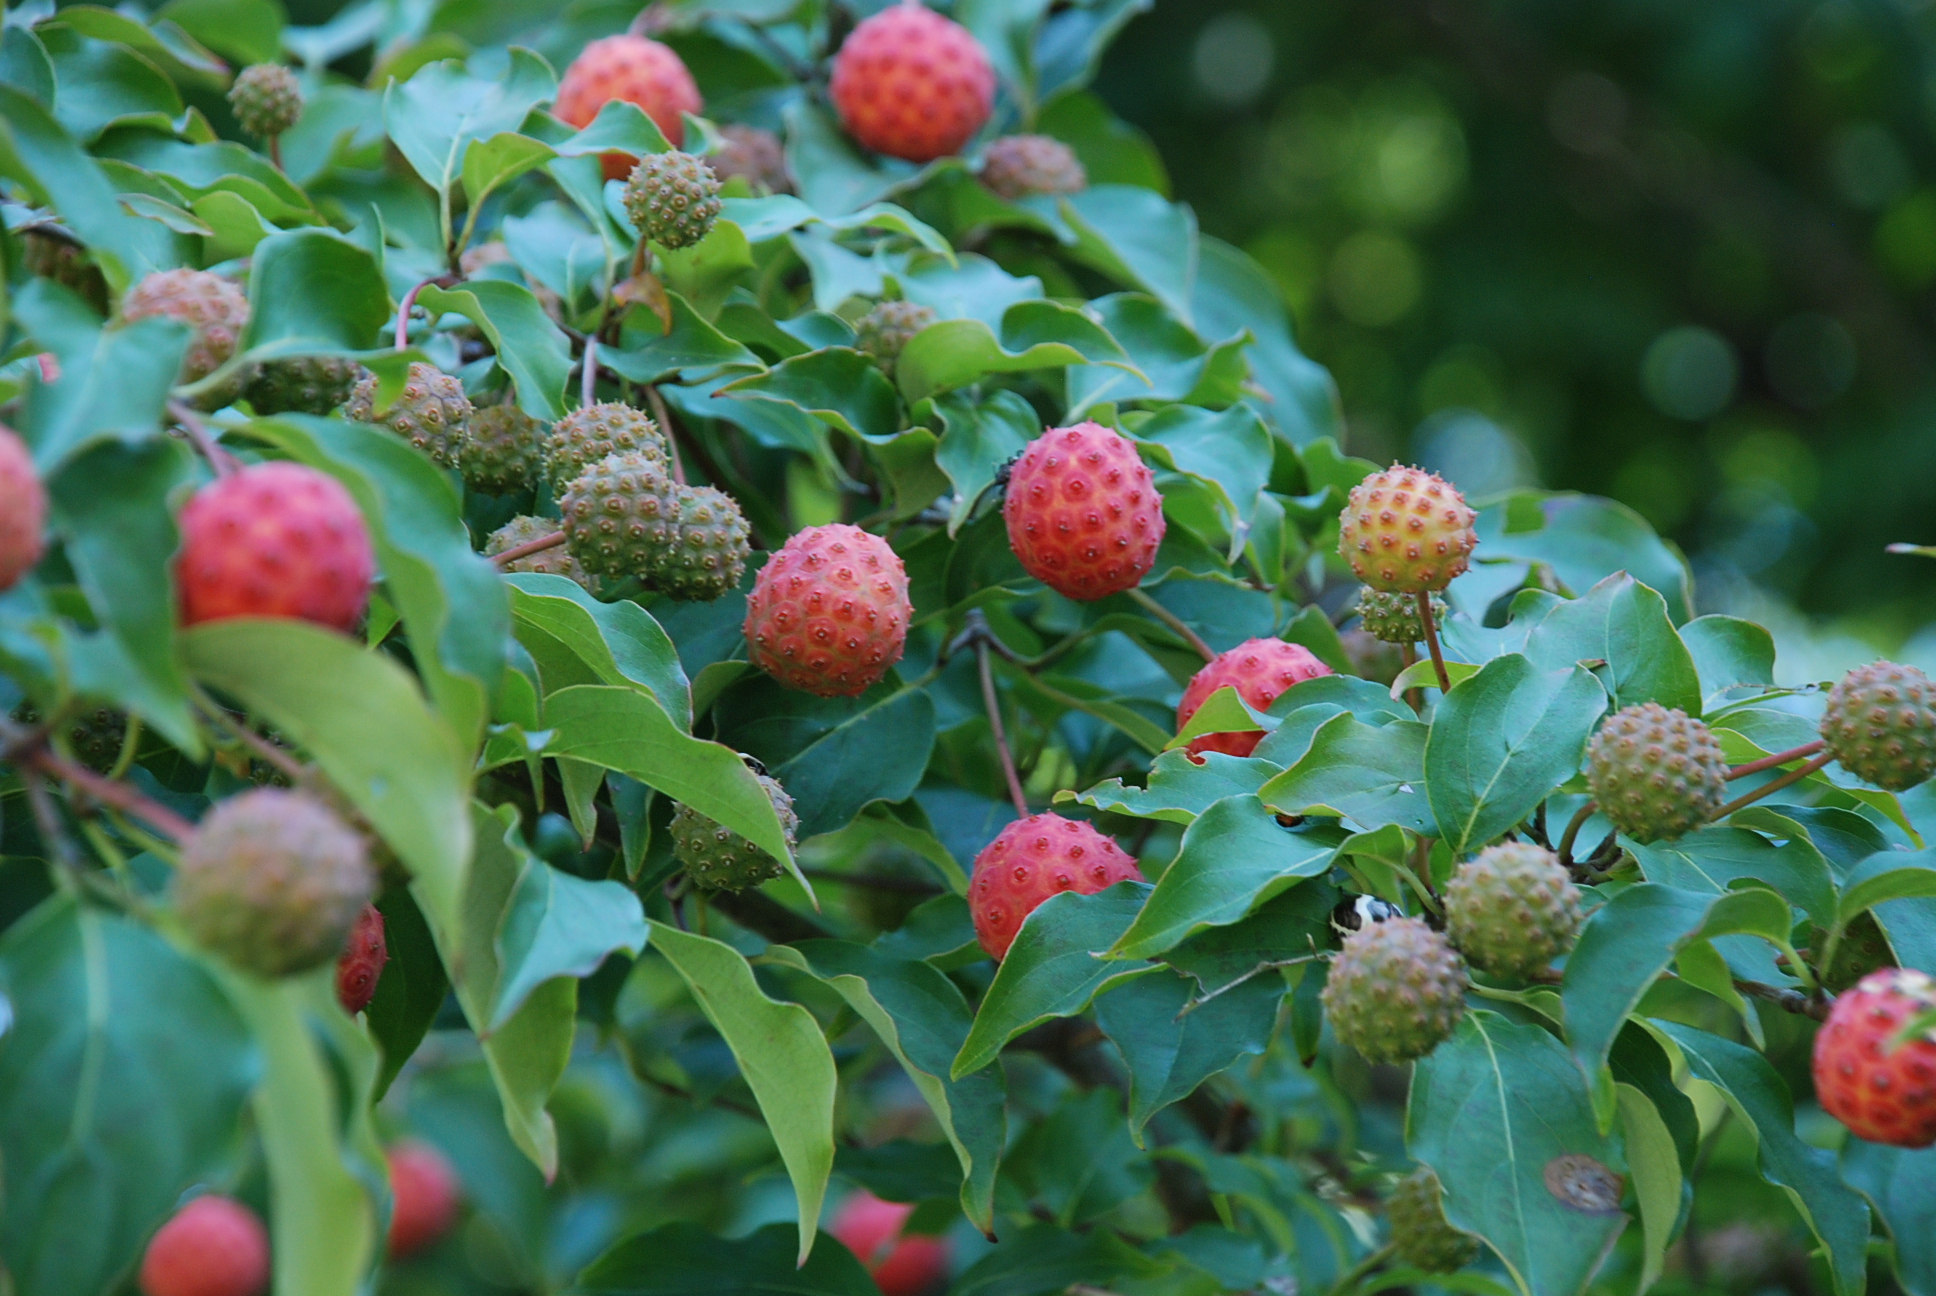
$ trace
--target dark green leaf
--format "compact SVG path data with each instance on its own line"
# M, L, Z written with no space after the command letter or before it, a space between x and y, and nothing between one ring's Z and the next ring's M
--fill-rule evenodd
M1130 1071L1129 1126L1140 1147L1147 1120L1163 1107L1189 1096L1201 1083L1232 1065L1239 1057L1263 1053L1268 1046L1285 989L1281 978L1270 975L1257 976L1198 1006L1191 1006L1191 982L1180 976L1151 975L1120 984L1098 997L1095 1004L1098 1025L1119 1049Z
M1284 439L1301 447L1321 437L1341 436L1343 419L1336 387L1327 370L1301 353L1293 340L1289 317L1268 274L1250 256L1215 238L1200 238L1200 259L1193 301L1196 326L1205 339L1225 339L1247 330L1254 339L1247 351L1254 377L1269 395L1262 410Z
M331 231L305 229L274 234L255 245L251 257L249 293L252 313L240 349L259 358L370 349L377 344L377 332L390 317L388 292L379 265L367 250Z
M451 989L429 926L406 887L391 887L375 902L385 921L385 938L388 957L364 1018L383 1058L374 1091L379 1100L421 1042Z
M1061 201L1061 214L1078 235L1074 255L1121 282L1148 291L1187 323L1191 318L1198 256L1196 219L1188 206L1172 203L1148 189L1122 185L1097 185Z
M1091 362L1129 365L1129 359L1104 327L1076 309L1043 299L1013 304L1003 313L999 335L983 321L972 319L944 320L928 327L909 342L895 363L899 389L910 403L974 381L987 374L1019 372Z
M1072 1284L1111 1283L1162 1276L1167 1267L1141 1253L1107 1229L1078 1234L1046 1224L1032 1224L1002 1241L963 1273L949 1290L952 1296L1045 1296L1068 1291Z
M116 192L97 163L74 142L41 104L11 86L0 85L0 115L8 128L0 141L0 173L19 183L36 203L53 207L89 247L113 291L119 292L156 267L146 251L153 226L123 209Z
M1681 556L1658 538L1644 520L1626 505L1602 498L1571 494L1540 495L1528 492L1482 510L1476 524L1481 553L1489 559L1513 558L1548 565L1568 591L1584 591L1623 569L1665 598L1670 616L1677 625L1691 616L1691 577ZM1521 521L1529 512L1538 525L1522 530Z
M1537 667L1555 669L1581 662L1605 661L1604 681L1611 688L1615 709L1652 701L1696 716L1702 708L1703 692L1693 656L1676 634L1663 598L1622 571L1601 581L1581 598L1559 603L1532 628L1523 652Z
M1889 1147L1852 1138L1844 1145L1841 1164L1844 1180L1867 1196L1895 1243L1894 1270L1898 1282L1910 1296L1936 1295L1936 1149L1909 1149Z
M1203 931L1165 952L1164 961L1197 981L1200 997L1208 998L1269 967L1311 960L1334 943L1330 919L1342 895L1336 886L1321 878L1313 878L1285 891L1236 924Z
M535 858L527 863L498 932L499 978L492 1015L484 1034L503 1028L542 984L558 977L581 978L592 975L612 952L622 950L635 956L644 949L648 935L639 897L616 881L589 881L561 871Z
M1368 830L1394 823L1422 836L1438 836L1425 786L1424 764L1429 728L1413 720L1396 720L1384 725L1367 725L1347 711L1323 721L1311 737L1309 748L1293 766L1263 785L1258 794L1264 804L1277 813L1338 815Z
M1103 811L1188 825L1215 801L1255 792L1278 771L1275 767L1259 761L1209 751L1194 759L1180 749L1159 754L1151 764L1146 787L1135 787L1117 779L1106 780L1071 798L1080 804Z
M830 1235L818 1238L804 1264L797 1264L790 1225L771 1223L746 1237L732 1240L715 1237L692 1223L675 1222L621 1241L587 1267L578 1277L573 1289L588 1296L688 1296L700 1292L723 1296L877 1296L878 1289L858 1260Z

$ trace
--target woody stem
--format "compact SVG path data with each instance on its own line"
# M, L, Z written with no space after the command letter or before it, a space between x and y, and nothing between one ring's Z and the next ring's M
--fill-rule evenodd
M1128 591L1129 596L1174 632L1201 655L1206 662L1214 661L1216 655L1203 639L1180 618L1140 588L1133 588Z
M563 545L567 539L566 533L561 530L514 547L492 556L492 560L501 570L507 568L510 563L533 554Z
M1722 806L1711 816L1711 820L1717 822L1760 799L1802 780L1823 768L1833 759L1831 755L1824 753L1806 763Z
M1019 816L1026 818L1029 814L1026 798L1007 742L992 671L990 649L984 637L977 636L975 644L982 694L996 748L1010 795Z
M1441 649L1431 602L1430 591L1419 591L1416 596L1422 630L1435 670L1442 691L1449 691L1451 686Z

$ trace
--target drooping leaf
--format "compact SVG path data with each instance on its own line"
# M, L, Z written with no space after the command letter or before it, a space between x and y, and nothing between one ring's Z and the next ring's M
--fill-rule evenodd
M1286 987L1276 976L1258 976L1197 1007L1191 1007L1191 983L1183 977L1158 975L1138 978L1112 988L1096 999L1097 1024L1119 1049L1130 1071L1129 1120L1131 1132L1141 1146L1147 1121L1160 1109L1189 1095L1204 1081L1226 1069L1243 1056L1259 1054L1267 1049Z
M509 574L514 630L538 666L540 683L547 694L580 683L632 685L650 692L680 728L691 728L690 687L673 642L656 620L636 603L626 600L606 603L593 598L573 580L540 573Z
M541 985L560 977L581 979L592 974L616 950L635 956L646 947L647 931L639 897L617 881L590 881L564 872L534 858L527 862L498 933L499 980L488 1030L501 1030Z
M587 1296L688 1296L699 1291L721 1296L876 1296L879 1291L860 1262L829 1234L818 1237L805 1259L796 1259L788 1225L770 1224L743 1238L724 1240L689 1223L677 1222L620 1241L581 1272L573 1288Z
M421 290L417 300L434 314L447 311L468 317L490 340L498 362L513 379L519 407L534 418L553 422L565 413L564 392L572 369L569 342L531 291L522 284L479 277L449 290L430 285Z
M348 239L324 230L302 229L273 234L255 245L251 253L249 295L251 303L250 321L239 348L261 360L277 356L365 350L376 346L378 330L389 317L389 298L380 267L368 251Z

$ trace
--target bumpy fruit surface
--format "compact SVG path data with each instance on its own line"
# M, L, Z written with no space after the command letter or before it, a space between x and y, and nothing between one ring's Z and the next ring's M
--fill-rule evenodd
M65 726L65 737L68 749L76 760L96 772L105 773L116 763L125 739L128 722L126 713L107 707L95 707L71 715ZM11 717L16 723L30 727L40 725L44 716L29 702L23 702L14 708Z
M1089 824L1046 812L1013 821L975 857L969 889L970 911L979 944L997 962L1005 956L1028 915L1051 896L1068 890L1091 895L1121 881L1142 879L1136 861L1108 837Z
M892 374L895 362L909 341L936 320L936 312L928 306L902 300L881 302L872 308L856 325L856 347L879 361L884 370Z
M1166 527L1153 477L1128 439L1094 422L1084 422L1071 427L1051 429L1029 444L1012 469L1003 507L1010 546L1028 574L1073 600L1095 600L1133 588L1151 570Z
M1441 1184L1431 1168L1422 1166L1396 1184L1386 1205L1393 1246L1404 1263L1427 1273L1452 1273L1476 1259L1478 1244L1476 1237L1452 1226L1443 1213Z
M47 496L26 444L10 429L0 426L0 589L9 589L38 564L43 551Z
M1647 703L1624 708L1606 720L1587 747L1588 781L1601 813L1624 834L1642 843L1678 838L1707 822L1725 802L1727 761L1708 726L1678 710Z
M1002 137L992 142L985 151L980 175L983 183L999 196L1011 200L1031 195L1076 193L1087 187L1086 171L1073 150L1062 141L1046 135L1023 134Z
M515 572L533 572L563 576L576 582L590 592L597 593L598 579L584 569L571 554L568 545L559 545L514 560L501 570ZM484 553L491 555L502 553L559 531L563 525L557 520L524 515L517 517L490 535Z
M1476 515L1456 489L1436 475L1414 468L1400 466L1368 475L1351 491L1341 517L1340 551L1361 581L1379 592L1413 594L1444 589L1452 579L1465 571L1478 539L1472 525Z
M1463 959L1444 937L1416 918L1394 918L1364 926L1348 935L1332 963L1321 1002L1338 1038L1374 1063L1398 1063L1422 1058L1452 1034L1464 1011L1466 971Z
M588 126L607 103L620 99L637 105L657 125L667 141L677 148L684 140L683 113L699 114L704 104L695 81L679 56L666 45L640 36L621 34L590 42L564 72L554 110L556 117L577 128ZM602 155L605 179L624 180L638 160L631 155L617 152Z
M1547 966L1555 956L1572 949L1582 918L1577 888L1555 854L1532 843L1494 844L1459 866L1445 888L1444 901L1448 936L1470 962L1491 973L1522 977Z
M476 409L465 423L457 452L457 466L468 488L484 494L500 495L530 488L535 484L542 464L547 427L512 403Z
M544 466L555 490L560 491L590 466L615 453L634 452L644 455L664 471L669 462L668 444L657 424L642 412L618 402L600 402L572 412L553 425L543 444Z
M264 139L280 136L294 126L302 114L304 101L297 79L291 70L279 64L265 63L246 67L236 78L227 95L237 121L247 134Z
M990 118L996 79L986 52L967 29L915 2L888 7L859 23L844 42L834 62L830 90L844 127L864 147L895 157L921 163L958 152Z
M822 696L854 696L880 680L901 658L912 613L905 565L883 539L848 524L835 523L805 529L790 537L757 574L743 627L750 662L786 686Z
M1189 683L1178 706L1177 723L1179 732L1218 688L1233 687L1244 701L1257 710L1266 710L1284 691L1301 682L1334 672L1307 649L1278 639L1256 638L1224 652L1200 669ZM1264 736L1260 730L1205 734L1193 739L1186 749L1193 756L1208 750L1239 756L1249 756Z
M791 192L793 186L785 159L783 145L775 133L752 126L733 124L720 127L724 147L707 158L714 172L722 182L738 176L746 179L756 192L763 190L776 194Z
M222 276L207 271L180 268L151 273L128 291L122 302L121 313L127 322L150 317L166 317L188 325L193 333L179 373L182 383L197 382L231 359L250 317L250 304L242 291ZM246 375L238 375L233 392L224 392L232 400L246 382Z
M720 181L706 161L698 156L678 151L647 155L633 170L624 188L623 201L627 215L636 229L653 242L670 249L686 248L701 241L712 229L720 211Z
M311 356L268 361L262 364L243 393L258 414L271 415L287 412L327 415L348 401L365 372L355 360L339 356Z
M1901 791L1921 783L1936 773L1936 686L1917 668L1889 662L1877 662L1848 672L1831 690L1820 730L1830 753L1850 773L1888 791Z
M736 501L715 487L675 485L673 496L678 509L667 548L657 553L640 578L647 587L678 601L713 602L740 585L750 553L748 524Z
M1425 639L1423 620L1420 615L1415 594L1391 593L1368 588L1361 591L1358 604L1358 611L1362 628L1373 637L1385 643L1400 645L1417 644ZM1446 601L1433 593L1430 597L1435 627L1443 624L1446 613Z
M1898 1041L1904 1025L1936 1006L1936 980L1921 971L1892 969L1868 975L1856 988L1839 996L1814 1043L1813 1078L1822 1107L1864 1141L1918 1149L1936 1143L1936 1031L1925 1030Z
M378 414L376 407L377 378L369 373L358 381L344 409L350 419L387 428L413 445L441 467L456 467L466 422L475 412L460 380L424 362L413 362L409 366L403 388L389 408Z
M676 807L670 826L674 856L701 889L739 892L782 875L784 863L746 838L682 804ZM798 820L791 797L776 779L763 775L756 775L782 825L789 850L795 845Z
M678 489L657 461L639 452L624 452L606 456L573 479L559 501L570 553L588 573L616 578L635 576L643 579L674 546L679 510Z
M178 518L182 537L176 570L183 626L238 616L293 617L347 632L355 627L366 608L375 567L370 535L353 499L333 477L302 465L276 461L244 467L198 490Z
M455 1223L462 1191L455 1170L440 1152L423 1142L407 1141L394 1146L387 1152L393 1201L387 1248L390 1259L403 1259L428 1247L445 1235Z
M904 1229L915 1206L885 1201L861 1189L846 1199L828 1227L830 1232L861 1261L884 1296L919 1296L934 1289L949 1271L950 1249L945 1237L904 1234Z
M105 278L85 247L67 233L30 228L21 233L22 265L28 274L49 279L75 292L103 315L107 314L108 296Z
M245 970L267 978L292 974L333 961L340 954L357 919L373 896L377 880L363 839L326 805L306 793L260 788L219 801L184 844L174 884L175 906L185 928L198 943Z
M258 1296L268 1288L271 1271L269 1237L259 1217L248 1206L225 1196L205 1193L186 1204L157 1231L145 1249L138 1280L142 1296Z
M1873 973L1897 965L1894 953L1886 936L1872 912L1864 912L1848 923L1834 949L1827 965L1817 967L1817 975L1825 989L1838 994ZM1814 941L1818 950L1827 933L1817 926L1814 930ZM1777 960L1778 964L1785 963L1785 957Z
M366 905L355 921L345 946L338 958L336 973L336 989L339 1003L352 1016L367 1007L374 995L388 956L383 915L374 905Z

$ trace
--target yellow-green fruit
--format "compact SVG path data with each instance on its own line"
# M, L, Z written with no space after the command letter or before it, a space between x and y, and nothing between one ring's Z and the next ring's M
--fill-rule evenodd
M1473 965L1498 975L1522 977L1547 966L1556 956L1572 949L1582 919L1577 888L1554 853L1531 843L1502 843L1489 847L1461 865L1445 887L1444 900L1448 936Z
M262 364L243 394L259 415L271 415L287 412L328 415L348 400L365 371L354 359L340 356L308 356L269 361Z
M675 810L670 827L675 859L686 869L696 885L707 890L742 891L783 874L784 863L746 838L680 803ZM781 823L789 851L795 846L798 821L791 797L776 779L758 774L758 782L766 792Z
M1404 1263L1427 1273L1452 1273L1472 1262L1478 1254L1478 1239L1452 1226L1443 1214L1441 1185L1431 1168L1422 1166L1398 1182L1385 1206L1393 1246Z
M1456 488L1434 474L1402 465L1370 474L1352 489L1340 517L1339 551L1362 582L1376 590L1406 594L1441 590L1467 569L1469 557L1478 541L1473 526L1476 515Z
M1902 791L1928 780L1936 770L1936 686L1917 668L1889 662L1877 662L1848 672L1831 690L1820 731L1831 755L1849 772L1871 784L1892 791Z
M639 453L664 471L669 461L669 448L663 433L652 419L635 409L618 402L601 402L574 411L552 426L543 444L544 467L555 491L560 491L590 466L615 453Z
M675 489L678 511L667 550L657 555L641 578L646 586L679 601L712 602L739 586L749 554L749 526L734 499L715 488L682 486Z
M720 180L704 159L689 153L673 151L646 155L631 174L624 187L623 202L630 221L643 236L667 249L681 249L700 242L712 230L720 211Z
M1464 960L1444 937L1416 918L1394 918L1366 925L1347 936L1331 964L1321 1002L1337 1037L1373 1063L1400 1063L1423 1057L1452 1034L1463 1014L1467 980Z
M307 793L262 788L219 801L184 844L174 882L174 905L185 929L197 943L244 970L266 978L288 975L336 961L358 916L374 895L377 879L363 839L329 807Z
M546 426L513 404L508 403L475 410L466 422L458 451L458 467L468 488L483 494L503 495L535 486L542 463Z
M1386 643L1401 645L1417 644L1425 639L1423 620L1420 616L1416 594L1386 592L1367 587L1360 592L1358 609L1361 625L1371 636ZM1444 624L1446 612L1446 600L1433 593L1430 597L1435 626Z
M678 489L657 460L635 451L608 455L573 478L559 502L570 552L587 572L614 578L635 577L644 582L660 557L672 548L679 514Z
M237 121L247 133L258 138L270 139L281 135L294 126L302 114L304 103L300 87L293 72L280 64L264 63L247 67L236 77L228 96Z
M598 582L572 555L567 545L558 545L512 561L501 570L513 572L531 572L563 576L576 582L590 592L597 593ZM520 515L490 535L485 548L486 555L500 554L561 530L559 520Z
M856 347L879 361L884 369L891 373L895 363L909 341L936 320L936 313L932 308L912 302L897 300L881 302L871 309L856 325Z
M459 380L424 362L411 362L404 385L393 405L379 414L375 407L377 378L369 373L357 382L344 411L353 420L385 427L412 444L441 467L456 467L466 421L473 415L473 407Z
M1605 721L1587 748L1587 777L1600 812L1621 832L1641 843L1675 839L1706 823L1725 802L1728 765L1717 740L1705 724L1680 710L1649 703L1623 708Z
M131 288L123 298L120 315L128 322L158 316L187 324L193 332L178 375L180 383L193 383L205 378L232 359L250 316L250 304L242 291L226 279L209 271L180 268L152 273ZM237 399L248 379L247 373L237 372L232 380L198 398L197 404L206 409L217 409Z

